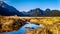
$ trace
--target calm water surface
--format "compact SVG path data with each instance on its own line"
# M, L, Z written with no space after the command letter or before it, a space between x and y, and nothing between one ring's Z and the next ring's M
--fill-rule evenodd
M31 23L25 25L17 31L7 32L2 33L5 34L24 34L27 28L24 28L29 26L35 28L39 27L39 25L33 24L29 24Z

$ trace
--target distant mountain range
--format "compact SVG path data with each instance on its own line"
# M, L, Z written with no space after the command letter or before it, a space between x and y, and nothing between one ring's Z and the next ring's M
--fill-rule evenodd
M60 11L58 10L50 10L49 8L45 10L41 10L40 8L33 9L27 12L23 11L25 12L21 12L17 10L17 9L12 6L9 5L2 1L0 1L0 15L7 16L17 15L18 16L32 16L30 17L35 16L33 17L37 16L35 17L40 16L60 16Z
M60 16L60 11L58 10L50 10L49 8L45 10L39 9L41 8L35 8L37 9L33 9L27 12L22 12L25 16L29 16L32 17L30 16L37 17L44 17L44 16L48 17L52 16L50 17Z

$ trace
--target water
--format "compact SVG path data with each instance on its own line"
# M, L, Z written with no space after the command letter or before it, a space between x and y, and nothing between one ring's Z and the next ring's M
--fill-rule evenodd
M25 25L17 31L7 32L2 33L5 34L24 34L26 30L26 28L24 28L29 26L35 28L39 27L39 25L33 24L29 24L31 23Z

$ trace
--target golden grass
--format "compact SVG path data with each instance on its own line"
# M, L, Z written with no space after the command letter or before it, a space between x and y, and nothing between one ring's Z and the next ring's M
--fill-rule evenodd
M0 16L0 25L2 24L2 29L1 26L0 27L0 32L7 31L13 31L13 27L14 28L12 24L16 22L18 22L18 19L20 21L24 21L21 23L27 22L27 21L31 23L38 24L43 24L44 26L45 27L40 27L36 29L31 30L29 29L27 30L25 34L60 34L60 17L24 17L12 16ZM17 24L16 28L18 31L19 27L24 26L22 25L18 24L20 25ZM11 25L12 25L12 26L11 27Z

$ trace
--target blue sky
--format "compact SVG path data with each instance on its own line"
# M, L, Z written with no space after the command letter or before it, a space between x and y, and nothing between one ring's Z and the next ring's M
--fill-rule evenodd
M17 10L22 11L28 11L32 9L39 8L44 10L48 8L53 9L55 9L60 10L60 9L59 5L60 7L59 3L60 5L60 0L5 0L6 3L10 5L15 7Z

